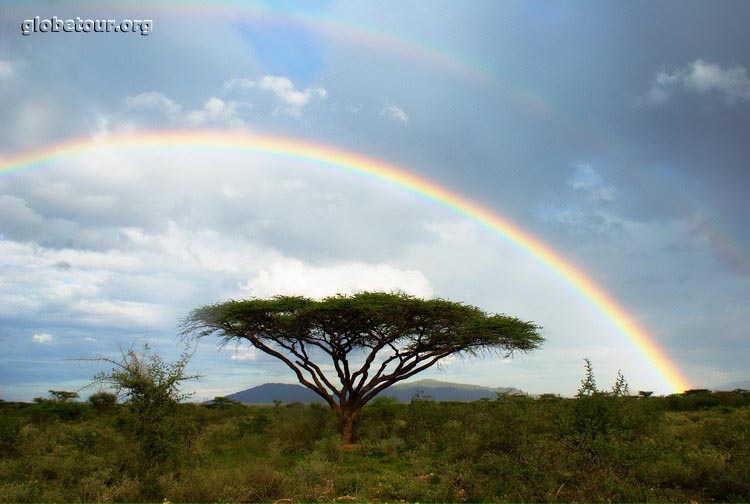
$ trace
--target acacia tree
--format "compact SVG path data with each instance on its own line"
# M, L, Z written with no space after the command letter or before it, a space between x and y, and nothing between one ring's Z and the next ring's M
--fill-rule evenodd
M292 370L301 384L314 391L328 403L340 420L343 442L348 444L354 441L354 427L364 405L385 389L434 365L451 355L493 353L508 356L517 351L530 351L539 347L543 339L538 333L539 326L513 317L487 313L476 307L441 299L426 300L400 293L366 292L353 295L336 295L318 301L296 296L277 296L273 298L224 302L195 309L183 322L182 334L201 337L217 333L222 344L247 342L259 350L280 360Z

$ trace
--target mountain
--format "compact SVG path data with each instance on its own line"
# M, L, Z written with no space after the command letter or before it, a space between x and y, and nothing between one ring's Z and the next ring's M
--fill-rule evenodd
M279 400L285 403L296 402L310 403L313 402L325 402L322 398L309 389L300 385L276 383L267 383L262 385L254 387L226 396L227 398L244 403L271 403L275 400Z
M397 384L383 391L380 395L393 398L402 402L409 402L416 396L429 397L437 401L475 401L483 398L496 399L497 393L506 394L522 394L523 392L516 388L508 387L494 388L476 385L445 382L429 379L412 382ZM226 397L243 403L270 403L278 399L284 403L297 402L309 403L314 402L325 402L318 395L305 387L293 384L268 383L237 392Z
M383 391L380 395L394 398L402 402L408 402L418 394L423 397L428 396L437 401L473 401L485 398L495 399L498 393L503 394L519 394L523 392L517 388L507 387L495 388L476 385L445 382L429 379L412 382L397 384Z

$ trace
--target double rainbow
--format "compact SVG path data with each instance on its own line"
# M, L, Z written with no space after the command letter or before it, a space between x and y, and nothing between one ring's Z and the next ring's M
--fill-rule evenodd
M213 131L173 130L111 135L100 139L82 138L71 140L43 149L18 155L0 160L0 174L10 174L80 156L98 149L132 150L137 149L193 148L238 151L299 160L343 172L349 172L394 185L446 207L476 222L522 249L554 271L608 318L640 351L673 391L679 392L691 388L690 382L648 332L635 321L614 299L586 275L551 247L520 228L508 219L444 187L395 165L342 150L289 138L260 135L234 131Z

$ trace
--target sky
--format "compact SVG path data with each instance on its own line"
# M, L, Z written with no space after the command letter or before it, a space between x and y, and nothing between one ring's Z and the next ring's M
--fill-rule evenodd
M289 294L315 297L369 290L401 291L422 297L443 297L539 323L546 341L539 351L507 358L455 358L416 377L568 395L575 395L589 357L601 387L610 387L620 369L633 390L674 391L652 360L580 289L530 251L460 213L396 185L306 160L230 149L163 145L117 149L109 142L124 135L169 130L269 136L305 142L388 163L445 188L511 222L576 267L622 308L695 388L713 388L749 379L750 219L746 195L750 189L750 39L748 2L645 1L537 2L533 1L89 2L55 1L5 1L0 16L0 164L76 140L95 147L0 174L0 399L28 401L53 389L76 390L90 382L102 365L86 360L146 344L169 361L181 354L178 323L196 307L226 300ZM295 383L293 374L280 363L245 346L218 348L218 338L197 341L189 370L204 376L187 387L199 401L269 382ZM150 33L22 33L22 22L36 18L151 20Z

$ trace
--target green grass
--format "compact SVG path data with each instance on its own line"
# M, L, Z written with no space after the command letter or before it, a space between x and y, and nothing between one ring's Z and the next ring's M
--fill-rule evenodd
M365 409L358 429L361 450L341 450L335 417L320 405L280 407L225 406L217 409L193 404L181 404L170 421L180 445L171 448L177 463L144 470L139 464L137 443L122 430L129 413L126 404L98 414L86 404L29 404L0 402L0 502L140 502L169 500L173 502L252 502L291 499L297 502L334 502L340 496L352 496L362 501L408 502L610 502L748 502L750 498L750 393L640 398L600 396L587 399L505 397L471 403L439 403L419 400L406 405L379 400Z

